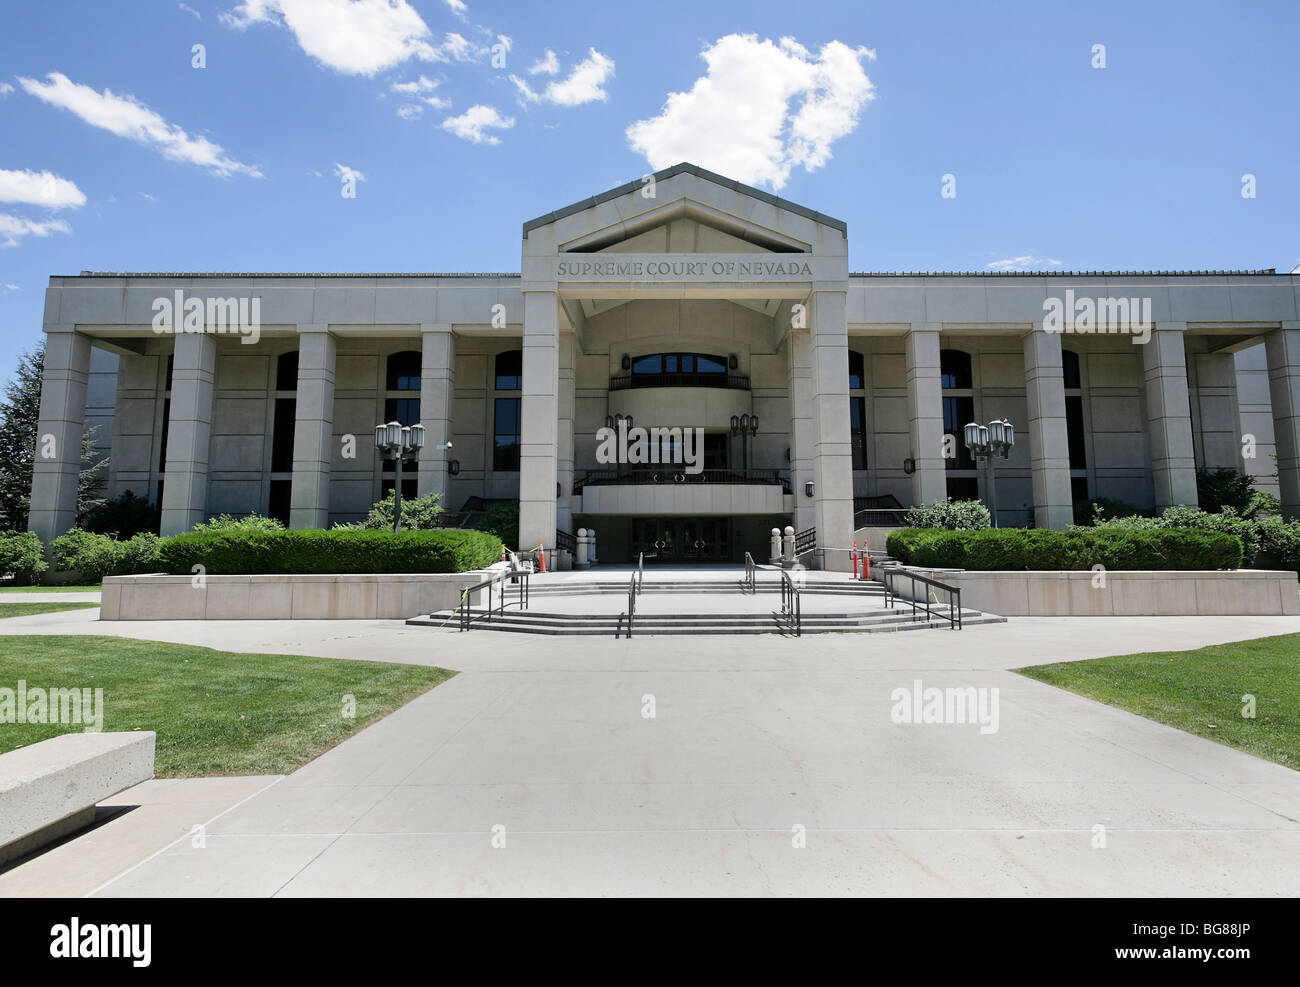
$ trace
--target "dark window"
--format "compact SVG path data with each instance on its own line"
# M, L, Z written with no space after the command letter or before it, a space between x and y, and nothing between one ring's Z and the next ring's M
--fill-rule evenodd
M1065 401L1069 460L1071 469L1086 469L1086 452L1084 418L1082 397L1077 396L1066 396Z
M172 387L174 367L174 355L168 355L167 360L164 390L169 391Z
M728 434L719 432L711 432L704 435L704 468L709 469L724 469L728 467Z
M722 357L702 354L695 355L696 363L696 372L703 374L725 374L727 370L726 360L725 362Z
M1072 501L1075 506L1086 505L1089 501L1087 477L1071 477Z
M397 390L421 390L421 353L417 351L402 351L390 355L387 360L386 389L390 391Z
M946 492L949 499L954 500L978 500L978 483L975 477L946 477Z
M159 479L157 486L157 498L156 505L160 510L163 502L164 486L164 481Z
M268 515L272 518L278 520L287 527L290 522L291 480L280 479L270 481Z
M632 367L632 374L657 374L663 372L663 359L661 354L655 354L636 358L633 362Z
M297 391L299 352L295 350L278 356L277 360L275 389L281 391Z
M850 404L851 445L852 451L852 469L857 470L867 469L865 410L865 399L860 397L850 397Z
M849 369L849 389L863 389L865 376L864 367L864 358L862 353L850 350L848 355Z
M944 429L945 435L952 435L955 441L955 457L945 459L947 469L974 469L975 462L964 442L964 426L974 420L973 397L943 397Z
M510 350L498 354L495 359L495 390L522 390L522 350Z
M407 426L420 423L420 398L390 398L385 400L384 422L395 421ZM380 469L384 472L391 472L395 470L395 460L385 458Z
M413 500L417 499L417 480L404 476L402 483L402 495L404 500ZM395 487L395 479L387 479L382 481L381 488L381 499L385 499L392 492Z
M296 421L296 398L276 398L275 402L272 435L272 453L271 472L291 472L293 468L293 452Z
M727 370L726 358L717 355L690 353L662 353L647 355L635 358L632 363L632 375L641 375L666 373L677 374L725 374Z
M517 471L520 467L521 415L521 398L496 398L495 403L494 445L493 466L494 470L505 471Z
M942 387L946 389L972 389L972 381L971 358L970 354L963 351L952 349L945 349L940 352Z
M169 434L171 399L164 399L163 419L160 440L161 447L160 451L158 471L162 473L166 471L167 448ZM159 502L161 505L161 498Z
M1077 353L1067 350L1062 350L1063 362L1063 386L1068 389L1073 388L1081 388L1080 359Z

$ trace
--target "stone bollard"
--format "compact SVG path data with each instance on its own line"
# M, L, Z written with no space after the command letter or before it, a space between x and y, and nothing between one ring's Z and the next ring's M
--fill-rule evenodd
M776 563L780 562L782 557L781 536L780 528L774 527L771 531L770 558L770 563Z
M588 529L588 549L587 553L589 565L597 565L596 542L596 533L594 529Z
M792 566L795 561L795 532L793 526L786 526L784 530L783 543L783 564L787 566Z
M575 568L586 568L588 565L588 533L586 528L579 528L577 533L576 540L575 558L574 562Z

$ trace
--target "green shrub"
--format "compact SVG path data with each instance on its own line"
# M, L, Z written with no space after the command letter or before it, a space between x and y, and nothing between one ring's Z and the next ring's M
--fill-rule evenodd
M1136 570L1233 569L1241 567L1242 547L1239 538L1225 532L1172 528L1083 528L1060 531L1040 529L991 529L975 531L948 531L932 529L902 529L888 535L887 552L901 563L924 567L978 570L1085 570L1099 564L1110 570Z
M403 499L401 509L401 526L403 530L430 530L439 528L438 520L443 511L440 493L431 493L422 497ZM342 524L336 525L336 529L392 531L395 512L395 491L390 491L386 497L373 505L367 517L359 523L351 525Z
M1221 513L1209 513L1196 507L1168 507L1159 517L1126 517L1098 521L1095 527L1105 529L1153 530L1171 528L1185 528L1221 532L1234 535L1241 541L1245 565L1253 565L1259 548L1260 539L1258 523L1250 518L1240 516L1232 507L1224 507Z
M499 538L502 543L512 550L518 547L519 501L510 501L491 505L486 512L484 517L476 526L478 530L489 532Z
M1260 539L1257 563L1300 572L1300 521L1286 521L1274 516L1266 516L1257 521Z
M928 506L912 507L906 515L905 522L910 527L924 529L969 530L988 529L992 523L989 510L978 500L956 501L945 499Z
M189 575L200 564L209 574L331 573L447 573L483 568L500 560L500 541L491 534L457 529L417 530L399 532L338 528L330 530L227 530L212 532L189 532L163 540L159 554L164 572Z
M104 534L94 533L75 528L55 539L50 545L56 569L79 571L87 581L96 582L109 575L123 575L159 571L159 538L151 533L139 534L122 542Z
M1229 507L1239 514L1245 512L1250 504L1254 493L1254 478L1233 468L1208 469L1199 466L1196 470L1197 499L1201 508L1211 513L1217 513Z
M1076 504L1074 510L1074 524L1082 526L1092 525L1106 519L1125 517L1149 517L1156 513L1153 508L1142 508L1127 502L1098 496L1089 502Z
M48 569L41 541L35 532L7 532L0 536L0 576L11 576L16 583L25 585L38 583L40 575Z
M197 532L211 533L219 531L239 530L244 531L278 531L285 530L284 524L273 518L252 514L240 517L236 517L226 514L221 514L195 525L191 530Z
M116 497L105 500L89 510L81 526L87 532L111 535L117 539L129 538L142 533L158 533L160 515L158 508L129 490Z

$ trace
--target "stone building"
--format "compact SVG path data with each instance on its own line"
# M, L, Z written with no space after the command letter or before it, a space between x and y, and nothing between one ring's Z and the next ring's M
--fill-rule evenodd
M394 483L393 465L373 449L373 426L391 420L425 425L428 441L404 482L404 496L439 491L448 509L519 499L521 547L548 546L583 527L597 530L602 560L616 561L649 549L660 559L738 560L746 550L765 558L770 527L791 524L826 548L845 547L871 510L985 495L985 476L960 442L964 423L1009 419L1019 440L996 474L1000 523L1062 528L1090 499L1109 498L1143 507L1195 503L1197 466L1246 469L1279 494L1289 516L1300 510L1300 278L1271 271L915 274L850 273L844 222L685 163L524 223L521 274L257 274L85 273L51 278L44 316L47 350L40 433L55 438L35 467L30 526L47 540L73 525L80 434L93 424L110 459L109 495L132 491L160 504L163 534L177 533L213 514L263 512L301 528L359 519ZM652 428L657 463L599 461L603 427ZM693 472L683 466L692 431L702 429Z

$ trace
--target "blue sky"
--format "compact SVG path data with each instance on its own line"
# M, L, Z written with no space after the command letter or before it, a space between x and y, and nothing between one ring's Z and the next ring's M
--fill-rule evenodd
M471 0L137 0L22 4L10 1L0 36L0 377L38 337L47 277L94 270L517 271L522 221L686 158L847 221L853 270L1274 268L1287 272L1300 262L1300 127L1296 126L1298 3L1253 4L1027 3L699 2L546 4ZM360 173L354 199L340 195L348 171ZM205 68L192 67L194 44L205 45ZM956 197L942 196L943 175L955 176ZM1255 198L1241 196L1246 174L1255 175ZM1105 45L1105 68L1093 68L1097 44Z

